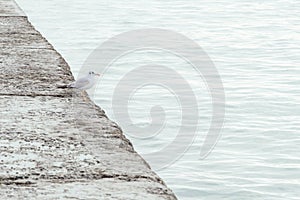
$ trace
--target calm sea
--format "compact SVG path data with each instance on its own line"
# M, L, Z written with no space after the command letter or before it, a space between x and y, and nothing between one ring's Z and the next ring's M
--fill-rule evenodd
M76 78L80 69L90 53L96 48L111 37L127 31L149 28L162 28L174 31L184 35L197 43L208 54L218 70L222 80L226 97L226 117L219 141L209 156L200 160L200 150L211 120L211 98L205 82L187 63L161 50L149 50L141 52L134 52L117 60L103 78L101 85L98 85L93 96L94 101L107 112L108 116L122 125L122 119L118 120L114 115L112 103L113 90L120 79L126 72L143 64L156 62L165 65L171 66L190 83L198 103L199 119L196 136L186 152L182 152L180 158L161 169L154 169L181 200L192 200L207 199L211 200L224 199L248 200L257 199L300 199L300 36L300 2L296 0L268 0L264 1L252 0L239 0L185 1L181 0L165 1L154 0L142 1L64 0L38 1L34 0L16 0L33 24L63 56L71 67ZM159 105L165 109L166 117L163 129L159 134L143 137L124 131L140 154L160 153L162 148L172 142L181 125L181 106L176 95L158 85L147 85L136 90L129 101L128 110L133 126L145 127L151 123L150 110L154 105ZM151 166L152 160L148 160Z

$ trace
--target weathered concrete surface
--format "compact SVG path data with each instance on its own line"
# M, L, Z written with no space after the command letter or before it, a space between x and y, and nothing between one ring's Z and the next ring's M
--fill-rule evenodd
M73 77L67 64L64 60L42 36L32 26L13 1L5 0L0 0L0 110L1 114L0 123L0 199L176 199L173 193L167 188L163 182L149 167L145 162L133 149L131 144L124 136L120 128L113 122L108 119L103 110L91 102L84 102L78 91L66 89L57 89L56 86L72 81Z
M19 7L16 3L15 1L9 0L1 0L0 3L0 16L25 16L25 14Z

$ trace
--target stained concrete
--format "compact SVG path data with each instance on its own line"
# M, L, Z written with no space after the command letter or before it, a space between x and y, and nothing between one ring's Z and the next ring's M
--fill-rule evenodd
M74 80L67 63L53 48L47 41L28 21L25 15L12 0L0 0L0 110L1 114L0 123L0 199L159 199L176 199L175 195L151 169L148 165L134 150L129 140L124 136L120 127L106 116L104 111L90 100L86 102L77 89L59 89L55 86L68 83Z
M15 1L11 0L1 0L0 3L0 16L25 16L25 14L19 7L16 3Z

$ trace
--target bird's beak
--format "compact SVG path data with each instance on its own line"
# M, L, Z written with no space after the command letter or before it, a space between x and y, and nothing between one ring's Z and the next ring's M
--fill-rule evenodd
M96 76L102 76L98 73L95 73Z

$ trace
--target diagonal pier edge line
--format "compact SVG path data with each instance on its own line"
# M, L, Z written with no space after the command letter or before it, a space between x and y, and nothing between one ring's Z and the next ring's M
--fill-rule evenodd
M115 123L108 119L103 110L92 102L84 103L76 91L64 91L48 85L54 86L74 80L68 64L52 46L30 23L24 13L13 0L0 0L0 31L1 35L0 42L0 86L1 90L0 97L0 110L1 114L0 123L0 192L3 199L66 199L70 198L79 199L168 199L172 200L176 198L174 194L157 174L152 171L146 161L134 151L129 140L124 136L120 127ZM12 31L18 34L10 34Z

